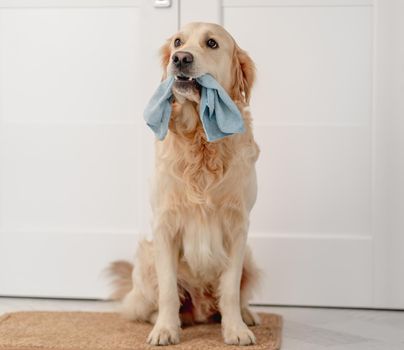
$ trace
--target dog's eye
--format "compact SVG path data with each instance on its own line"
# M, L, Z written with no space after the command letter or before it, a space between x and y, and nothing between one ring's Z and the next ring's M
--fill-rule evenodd
M219 48L218 47L218 43L213 39L209 39L207 42L207 46L213 49Z
M181 46L182 42L181 43L181 39L177 38L178 39L175 39L174 43L174 47L178 47Z

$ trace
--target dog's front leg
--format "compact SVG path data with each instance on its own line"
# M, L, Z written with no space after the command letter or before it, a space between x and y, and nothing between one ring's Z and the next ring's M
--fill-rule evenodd
M219 305L222 317L222 328L224 340L226 344L245 345L255 344L255 335L248 329L247 325L243 322L240 309L240 284L243 265L247 233L245 232L239 234L237 238L233 242L229 258L229 263L227 268L222 274L220 280L220 294Z
M159 291L158 308L158 316L153 329L148 337L147 342L153 345L166 345L179 343L179 332L180 326L179 311L180 305L177 287L177 277L178 255L179 251L178 244L169 230L169 228L159 224L154 233L155 255L155 265L157 274Z

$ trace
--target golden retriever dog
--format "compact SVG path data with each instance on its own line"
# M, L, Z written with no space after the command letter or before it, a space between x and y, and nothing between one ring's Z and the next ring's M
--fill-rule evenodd
M255 65L245 51L240 48L230 34L222 26L205 23L190 23L170 38L162 48L163 79L169 74L177 77L172 88L173 93L172 112L168 133L163 141L156 140L156 161L152 197L153 221L153 241L140 241L134 264L119 262L113 263L111 268L116 278L117 286L114 297L123 298L122 313L131 319L151 322L155 325L146 342L154 345L179 344L180 325L221 320L223 337L226 344L246 345L255 344L255 336L248 327L259 323L258 317L247 306L259 274L246 243L249 224L249 214L255 202L257 191L255 165L259 152L252 133L251 119L248 107L255 76ZM239 108L245 123L245 132L225 137L214 142L208 142L199 117L200 90L194 78L207 73L211 74L227 92Z

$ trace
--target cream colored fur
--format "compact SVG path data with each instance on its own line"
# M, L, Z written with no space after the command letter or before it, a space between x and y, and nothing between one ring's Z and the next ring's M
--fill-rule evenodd
M171 70L170 58L177 49L172 45L175 38L180 37L183 43L180 49L191 52L195 59L195 76L209 72L218 80L237 104L244 118L246 131L211 143L207 142L198 114L198 91L183 92L173 89L175 97L168 135L163 141L156 141L156 163L152 199L154 240L140 242L132 273L132 283L122 282L116 296L125 295L122 305L122 312L131 319L153 322L154 327L148 338L149 344L162 345L179 343L180 324L211 321L220 314L222 323L224 341L228 344L248 345L255 343L255 336L247 326L258 322L256 315L248 309L248 301L256 284L258 273L253 261L251 252L246 245L250 211L255 203L256 193L256 181L255 164L259 151L252 134L250 113L246 110L254 77L254 65L246 53L237 46L233 38L220 26L206 23L193 23L185 27L168 41L162 50L164 73ZM220 44L216 51L206 47L205 43L208 37L213 37ZM113 270L128 272L128 266L118 262Z

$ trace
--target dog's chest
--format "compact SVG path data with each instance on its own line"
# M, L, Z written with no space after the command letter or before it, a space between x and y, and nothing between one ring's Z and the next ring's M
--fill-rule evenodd
M204 280L208 280L220 273L227 263L228 256L224 246L223 238L223 233L220 224L220 220L213 215L204 217L195 213L192 215L187 215L188 219L184 223L182 235L182 259L187 264L194 275Z

